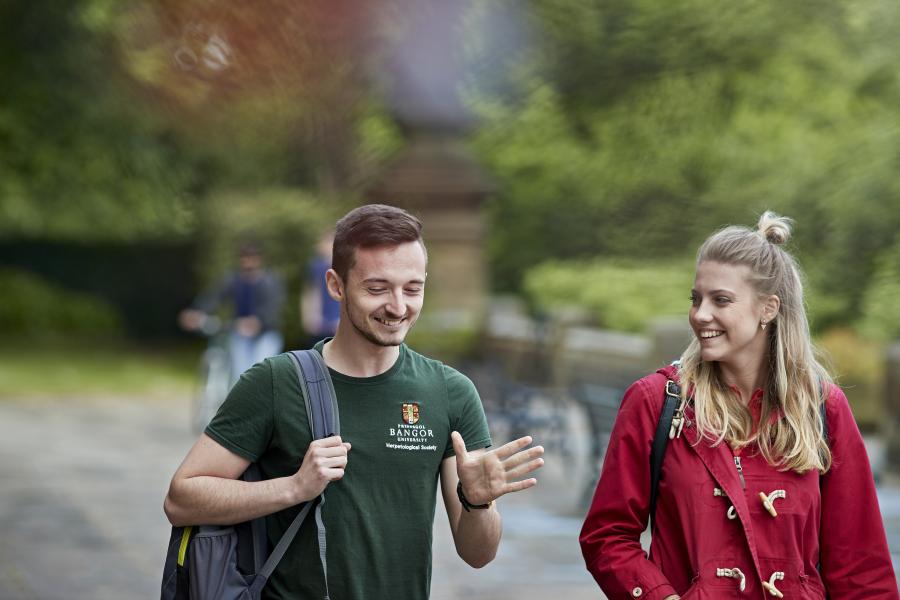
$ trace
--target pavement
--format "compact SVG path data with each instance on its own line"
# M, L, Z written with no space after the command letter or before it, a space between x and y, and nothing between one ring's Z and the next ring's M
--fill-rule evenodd
M68 398L64 400L0 400L0 458L0 591L0 600L102 600L158 597L162 563L170 529L161 508L169 479L195 438L189 431L188 409L174 399ZM584 567L577 541L584 510L578 483L588 480L588 466L578 460L586 432L573 428L573 444L564 452L549 453L537 487L499 500L505 528L497 559L481 570L470 569L455 554L443 508L436 512L432 598L436 600L465 598L469 600L532 600L563 597L569 600L604 599ZM900 481L882 479L878 493L896 567L900 562Z

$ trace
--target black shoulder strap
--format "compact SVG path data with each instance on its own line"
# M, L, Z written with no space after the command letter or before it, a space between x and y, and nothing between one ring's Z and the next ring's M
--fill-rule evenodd
M288 352L296 369L314 440L340 434L340 428L336 394L327 368L321 355L315 350L301 350ZM306 503L285 532L260 570L254 585L261 588L277 566L295 537L302 523L314 505L319 506L320 502L311 501ZM320 556L325 569L324 556L324 526L319 526Z
M819 405L820 416L822 424L823 436L827 445L829 442L829 436L826 409L826 404L828 397L828 390L824 381L820 383L821 393L821 401Z
M654 518L658 492L658 487L663 460L669 439L669 434L675 412L680 402L680 388L673 380L667 380L665 388L665 394L662 408L651 448L650 461L650 471L651 477L650 486L650 496L649 517L652 523Z

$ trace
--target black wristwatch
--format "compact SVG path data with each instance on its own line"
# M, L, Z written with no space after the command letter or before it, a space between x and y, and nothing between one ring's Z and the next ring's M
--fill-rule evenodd
M490 508L493 503L493 500L485 504L477 505L472 504L468 501L463 492L461 481L459 481L457 487L457 494L461 504L466 511L470 513L470 509L486 509Z

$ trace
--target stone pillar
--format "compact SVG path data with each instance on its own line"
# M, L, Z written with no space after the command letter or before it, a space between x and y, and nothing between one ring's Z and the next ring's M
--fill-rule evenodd
M369 201L402 206L420 217L425 227L424 235L429 254L429 267L425 307L415 332L424 342L452 339L450 332L468 332L473 335L483 329L487 300L485 242L487 234L482 205L494 187L465 144L464 138L474 125L474 119L457 95L463 76L463 67L459 60L462 44L460 25L466 3L425 0L412 5L405 17L407 26L392 48L385 73L385 102L406 137L407 143L400 155L386 170L366 195ZM422 336L422 331L437 331L439 335Z
M391 165L366 196L371 201L400 206L414 213L422 220L429 257L426 302L420 321L427 329L476 331L482 327L488 298L485 245L488 232L482 207L485 199L492 189L489 180L461 140L447 133L412 132L405 152Z

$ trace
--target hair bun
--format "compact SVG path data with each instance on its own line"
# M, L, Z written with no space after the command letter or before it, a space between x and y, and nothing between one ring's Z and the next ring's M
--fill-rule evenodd
M766 211L761 216L758 223L758 233L769 242L776 245L781 245L787 243L791 235L791 226L792 220L787 217L780 216L771 211Z

